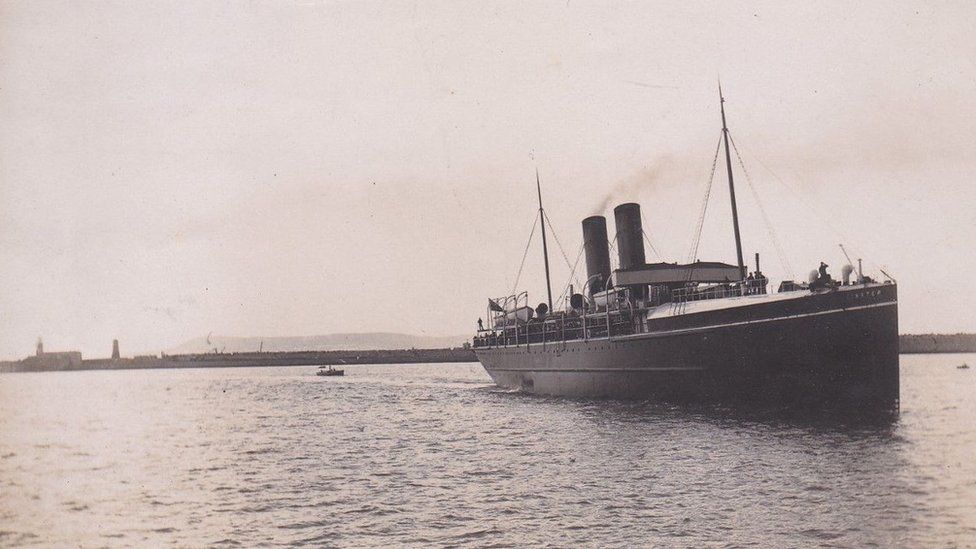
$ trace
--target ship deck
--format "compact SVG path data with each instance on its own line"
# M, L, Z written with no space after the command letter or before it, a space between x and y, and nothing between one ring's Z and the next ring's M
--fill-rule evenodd
M671 317L683 314L690 314L739 307L746 307L766 303L799 299L812 295L812 291L806 290L795 291L714 298L694 301L687 301L679 304L673 303L665 303L649 309L647 313L647 319ZM838 287L837 291L849 291L855 288L862 289L869 285L862 285L858 286L844 286Z
M897 304L896 285L874 282L837 287L830 290L815 292L803 290L763 294L759 293L740 296L711 297L681 302L672 302L641 310L611 310L609 320L606 312L577 317L565 317L494 330L475 338L475 349L513 348L564 341L593 340L623 340L702 331L725 326L764 323L783 319L842 312L854 308L870 308Z

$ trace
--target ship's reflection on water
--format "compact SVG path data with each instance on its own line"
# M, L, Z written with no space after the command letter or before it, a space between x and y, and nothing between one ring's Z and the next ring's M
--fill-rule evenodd
M886 418L742 408L672 406L645 402L578 400L525 395L496 389L478 364L375 366L348 366L345 377L315 377L315 368L269 368L134 372L85 372L4 375L0 394L0 544L163 545L290 543L354 546L400 545L503 546L690 546L719 545L800 546L904 546L965 545L976 540L976 518L971 503L976 497L976 432L976 374L953 366L976 358L912 357L903 357L901 414Z
M741 541L761 538L774 545L823 542L848 546L924 545L957 541L976 543L976 512L965 502L976 495L976 468L969 456L976 448L972 417L976 414L975 379L959 376L951 369L959 357L903 356L903 404L883 412L847 407L773 407L744 403L712 405L623 401L545 399L552 405L572 406L589 447L605 452L605 462L625 462L630 490L658 495L681 509L695 509L704 517L734 513L737 529L765 528L766 536L732 536Z
M621 507L634 512L644 506L655 511L649 516L658 522L652 529L656 534L703 543L760 541L761 545L780 546L826 543L852 546L912 544L910 540L965 539L976 534L976 529L962 530L967 510L952 509L957 518L948 518L932 483L932 463L922 468L911 456L917 444L901 435L897 415L842 413L677 405L665 405L644 402L580 401L575 404L578 428L592 458L585 463L593 469L580 478L585 488L613 479L622 484L609 499L620 497L633 503Z
M819 407L809 406L798 408L746 402L705 404L681 402L662 403L645 401L635 402L609 400L605 401L585 401L587 406L596 410L602 408L624 415L632 415L640 420L649 421L667 420L702 421L711 423L718 427L726 428L767 426L772 429L803 429L815 432L869 432L894 434L899 418L899 408L895 406L887 410L865 410L852 406L840 407L833 405Z

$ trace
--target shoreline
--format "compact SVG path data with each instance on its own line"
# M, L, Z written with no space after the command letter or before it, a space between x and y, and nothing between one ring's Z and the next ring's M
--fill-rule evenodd
M928 354L951 353L971 353L976 352L976 334L958 333L960 334L904 334L899 336L899 354Z
M472 348L452 348L364 350L295 351L183 354L112 359L108 358L81 359L79 352L76 360L58 359L63 353L53 353L40 356L32 356L16 361L0 361L0 373L62 371L203 368L287 366L336 366L362 364L398 364L478 362ZM927 354L976 353L976 334L901 334L899 338L899 355Z
M63 363L40 360L36 357L29 357L20 361L0 362L0 373L60 371L112 370L195 368L260 367L277 366L337 366L359 364L400 364L477 362L473 350L462 348L437 349L373 350L349 351L313 351L267 352L189 354L110 359L84 359L77 363Z

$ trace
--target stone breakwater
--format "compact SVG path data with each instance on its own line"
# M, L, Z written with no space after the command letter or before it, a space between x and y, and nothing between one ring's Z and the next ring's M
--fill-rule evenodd
M330 351L223 353L169 355L114 359L82 359L79 364L28 360L0 362L0 372L99 370L174 368L243 367L260 366L340 365L355 364L392 364L470 362L477 361L473 351L463 348L447 348L443 349L406 349L384 350Z
M905 354L918 353L967 353L976 352L976 334L904 334L899 337L899 346L900 352Z

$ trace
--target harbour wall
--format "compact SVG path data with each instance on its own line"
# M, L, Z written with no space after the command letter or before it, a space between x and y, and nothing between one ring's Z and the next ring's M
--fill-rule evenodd
M444 348L440 349L412 349L333 351L267 352L187 354L111 359L81 359L79 353L78 360L38 360L33 357L18 361L0 361L0 372L66 371L83 370L236 367L323 365L435 363L472 362L477 360L472 350L463 348ZM904 334L899 336L899 349L901 354L944 353L976 353L976 334Z
M247 353L218 353L153 356L113 359L82 359L79 364L31 360L0 362L0 372L68 371L173 368L250 367L317 365L386 364L472 362L477 360L472 350L463 348L439 349L362 350L354 351L251 352Z
M899 339L899 352L905 354L926 353L969 353L976 352L976 334L909 334L901 335Z

